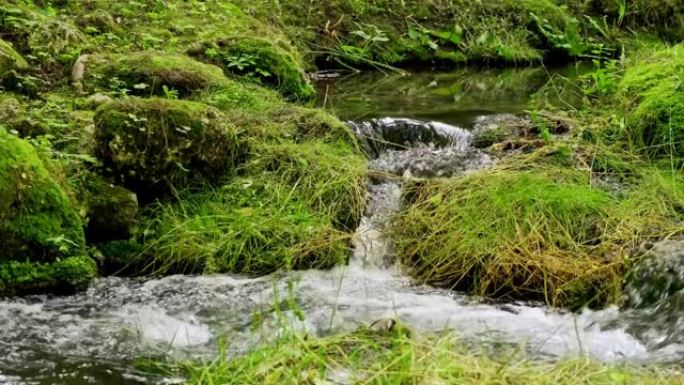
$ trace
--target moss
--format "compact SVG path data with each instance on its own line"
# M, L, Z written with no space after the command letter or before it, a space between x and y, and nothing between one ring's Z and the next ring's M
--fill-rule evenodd
M61 258L84 254L84 236L81 222L64 191L51 177L36 152L30 144L0 129L0 190L0 246L3 250L3 260L26 260L48 262Z
M189 57L182 55L160 52L146 51L121 55L102 55L90 57L86 61L84 84L90 90L114 90L119 91L124 88L128 94L145 96L170 94L175 91L181 96L187 96L195 92L210 88L214 89L228 85L229 81L218 67L196 61Z
M311 101L315 96L315 92L302 68L301 64L291 48L268 39L245 36L235 36L227 38L208 41L190 50L190 54L221 66L225 72L255 81L277 90L284 96L292 101Z
M150 258L145 264L149 272L163 273L182 272L228 272L261 275L283 268L326 268L346 261L348 235L333 229L328 216L310 210L307 199L293 187L257 177L237 179L221 188L195 192L189 191L183 194L179 202L171 204L159 204L151 209L157 214L146 226L143 257Z
M0 76L12 70L25 70L28 68L28 64L24 58L18 53L14 49L11 45L4 40L0 39Z
M95 117L97 154L104 163L105 171L143 198L150 199L145 193L167 192L176 187L180 187L193 180L215 180L230 170L239 162L245 151L239 138L239 131L221 111L201 103L163 99L144 99L130 98L108 104L98 109Z
M225 85L217 89L203 93L197 97L197 100L227 112L234 112L243 111L250 114L261 113L283 106L285 103L277 92L265 88L255 84L243 83L235 81L227 81Z
M684 143L681 139L684 135L684 86L681 80L684 76L684 45L677 46L656 52L649 57L632 64L627 70L620 84L621 97L625 100L627 112L626 118L626 135L633 146L652 155L671 155L680 158L684 157Z
M399 65L413 62L430 63L495 62L512 63L536 61L543 58L554 59L587 54L600 43L604 49L615 43L609 33L600 34L585 16L585 8L581 7L573 12L551 0L455 1L404 2L399 5L389 0L360 1L356 0L338 0L306 4L293 0L283 0L276 4L238 1L247 10L264 19L284 25L298 41L308 43L320 58L319 63L343 61L361 65L374 66L384 63Z
M30 294L47 292L68 293L85 288L97 275L97 270L94 261L86 256L78 256L55 261L51 263L8 261L0 261L0 295L13 295Z
M102 179L91 176L85 186L88 191L87 197L88 217L87 236L89 241L97 241L123 239L130 238L134 226L136 222L138 211L138 201L135 193L121 187L115 186Z

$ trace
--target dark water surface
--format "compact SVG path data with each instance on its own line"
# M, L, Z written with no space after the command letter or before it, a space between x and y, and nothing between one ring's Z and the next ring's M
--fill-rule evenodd
M318 104L334 111L340 118L358 122L376 118L392 117L436 121L470 129L479 116L503 113L518 113L530 107L532 98L540 98L555 105L577 106L581 101L577 86L580 75L588 70L587 64L579 64L555 69L539 68L486 69L463 68L448 72L421 71L404 75L395 73L387 74L376 72L357 74L339 73L337 77L317 82Z

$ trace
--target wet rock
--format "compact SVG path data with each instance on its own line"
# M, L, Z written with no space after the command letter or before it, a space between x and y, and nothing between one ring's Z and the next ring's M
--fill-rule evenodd
M478 119L473 129L473 147L484 149L500 143L504 144L500 150L508 151L517 149L526 145L508 144L511 142L537 140L543 127L550 134L562 134L569 131L569 124L562 119L555 117L538 116L534 121L528 116L520 116L509 114L496 114L498 115L483 116Z
M138 202L136 194L124 188L112 185L103 180L93 180L88 185L89 191L87 236L90 241L105 241L122 239L126 239L130 237L135 224L138 211Z
M473 130L473 146L477 148L486 148L498 143L503 142L509 139L517 137L525 137L537 132L536 129L528 117L521 117L509 114L500 114L498 115L484 116L479 118Z
M438 147L450 147L465 151L470 145L472 139L469 132L461 128L437 122L424 122L408 119L383 118L361 123L350 123L358 138L362 141L364 148L369 154L377 157L383 152L390 149L401 150L420 145Z
M669 298L678 295L681 299L684 289L684 239L662 241L654 245L650 250L646 251L631 273L626 286L627 304L632 307L645 308L665 301Z
M237 164L246 150L238 138L238 130L221 111L201 103L164 99L144 99L130 98L107 104L98 109L94 119L95 125L96 154L103 162L105 171L119 183L137 193L139 198L150 199L160 193L164 193L198 179L210 181L217 179Z

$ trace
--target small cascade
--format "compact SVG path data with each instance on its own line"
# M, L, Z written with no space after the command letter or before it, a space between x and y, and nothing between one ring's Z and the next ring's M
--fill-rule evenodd
M388 224L394 214L401 209L401 201L402 179L419 178L450 177L482 168L492 163L490 157L481 151L472 147L472 135L468 130L438 122L424 122L408 119L383 118L360 123L348 122L368 153L374 157L369 162L369 168L377 175L386 175L390 181L371 182L368 187L369 197L366 214L362 219L354 237L354 251L351 263L359 263L363 266L388 267L392 265L393 252L387 236Z
M394 265L394 254L387 227L402 205L402 185L416 178L451 177L481 169L493 163L490 157L471 146L472 137L469 131L439 123L387 118L352 125L373 158L368 162L375 176L369 181L367 209L353 239L354 252L349 264L327 271L313 270L289 272L255 279L227 275L205 276L173 276L149 281L111 277L98 279L86 292L66 297L37 297L0 300L0 379L17 385L50 383L53 379L92 378L123 384L162 383L135 370L131 362L144 357L168 357L172 359L210 359L216 356L216 343L223 336L229 343L227 355L241 354L288 331L297 330L317 336L354 330L382 318L396 318L418 332L456 331L468 344L489 346L514 345L526 350L533 357L553 358L584 353L601 361L680 362L684 356L684 295L681 291L684 241L655 245L629 290L634 309L610 308L598 311L586 310L578 314L547 308L538 304L514 303L503 305L484 303L452 291L416 285ZM657 289L641 285L646 279L660 283Z

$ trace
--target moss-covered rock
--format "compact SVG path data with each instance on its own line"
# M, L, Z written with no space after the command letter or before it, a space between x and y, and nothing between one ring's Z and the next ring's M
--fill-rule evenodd
M189 53L202 59L220 65L226 73L257 81L262 84L277 90L288 99L299 101L308 101L314 98L315 92L306 75L298 58L291 47L287 47L287 43L274 41L265 38L244 36L236 36L215 40L207 41L191 49Z
M172 187L179 187L192 180L215 180L233 168L241 159L245 150L239 138L239 131L221 111L201 103L163 99L147 99L129 98L105 105L99 108L94 119L96 128L97 155L103 161L105 172L114 177L126 187L138 193L140 199L151 199L146 193L169 191Z
M184 55L150 51L146 51L120 55L93 55L81 60L84 66L82 80L79 77L78 68L74 68L74 82L82 81L85 90L94 91L118 91L125 89L128 94L143 96L159 95L166 96L187 96L197 91L208 89L219 88L228 84L228 80L219 67L197 61Z
M4 129L0 128L0 247L3 251L0 260L0 295L7 295L56 290L72 290L86 285L96 274L96 269L92 260L86 256L84 235L81 221L64 190L50 175L32 146L27 142L7 133Z
M620 84L621 94L626 102L626 132L628 139L637 150L644 151L652 155L671 155L684 158L684 89L684 43L674 47L659 51L649 57L632 64L627 70Z
M104 180L97 178L92 178L85 184L88 191L88 214L87 237L89 241L104 241L124 239L130 238L135 223L138 212L138 202L136 194L124 188L113 185Z
M3 260L26 260L44 262L51 262L57 259L84 254L84 236L81 222L62 187L52 179L35 150L30 144L0 129L0 247L3 251Z
M10 44L1 39L0 40L0 77L6 73L12 70L25 70L28 68L28 64L24 58L18 53L14 49Z
M49 263L13 261L0 261L0 296L50 292L57 293L70 293L84 288L97 276L97 268L95 263L89 256L75 256Z

